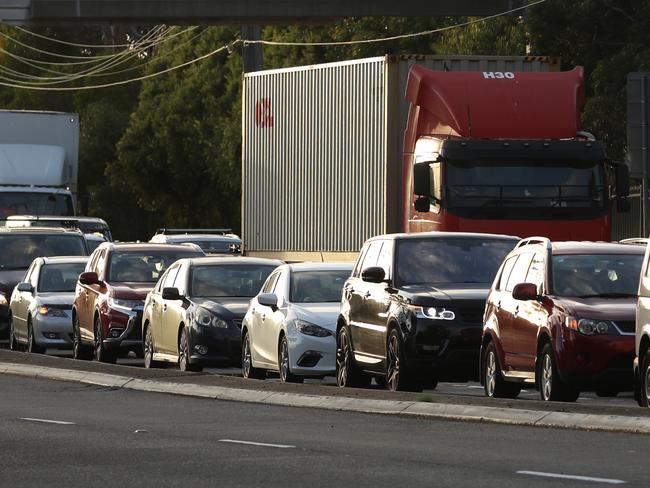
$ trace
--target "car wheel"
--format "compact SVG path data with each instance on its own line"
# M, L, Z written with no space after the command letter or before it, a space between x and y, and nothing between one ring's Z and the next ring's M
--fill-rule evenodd
M76 315L73 324L73 358L79 360L88 360L92 359L92 349L84 346L81 340L80 331L80 326L79 321Z
M359 369L354 360L352 353L352 348L348 328L344 324L339 331L337 338L336 373L338 387L368 387L371 381L371 377L363 374Z
M278 365L279 369L280 379L282 383L303 383L303 378L295 375L291 373L290 368L289 352L288 347L288 342L286 336L283 335L279 345L278 354Z
M650 407L650 348L648 348L643 358L642 369L640 373L641 377L641 400L642 406L646 407L646 408Z
M145 332L145 338L143 346L144 355L143 353L144 365L145 368L159 368L163 366L163 363L159 361L153 360L154 349L154 345L152 329L148 326Z
M116 356L112 351L107 351L103 345L102 336L101 318L96 317L94 327L94 356L95 360L105 363L116 363Z
M539 387L541 399L545 401L557 401L572 402L576 401L580 393L577 389L561 380L558 373L554 355L551 345L547 343L543 348L538 359L538 370L537 379Z
M42 354L45 352L45 348L36 344L33 329L31 317L28 317L28 321L27 325L28 329L28 344L27 348L28 352L36 354Z
M407 367L404 355L404 349L401 337L397 329L393 328L390 333L386 345L386 376L388 389L392 391L422 391L422 385L418 375Z
M18 351L19 349L19 345L15 336L15 334L13 320L12 316L10 314L9 319L10 328L9 335L9 349L13 351Z
M486 396L497 398L516 398L519 394L521 390L521 386L517 384L509 383L504 380L501 373L502 371L499 362L496 349L494 343L490 342L487 347L483 359L484 389Z
M242 372L244 378L257 379L264 379L266 375L266 371L265 370L254 367L252 361L252 356L250 340L250 336L247 330L244 334L244 337L242 347Z
M189 359L190 357L189 343L189 339L186 327L183 327L179 341L179 351L178 362L180 371L193 372L199 372L203 369L202 365L190 363Z

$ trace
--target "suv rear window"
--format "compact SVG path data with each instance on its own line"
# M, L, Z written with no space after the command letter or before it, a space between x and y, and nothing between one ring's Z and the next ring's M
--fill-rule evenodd
M403 286L430 283L492 283L498 269L506 255L513 249L517 241L513 240L496 239L488 240L472 238L468 239L457 238L405 239L397 242L397 253L395 270L396 286Z
M11 235L0 235L0 269L27 269L33 260L38 257L67 256L84 256L88 254L83 236L75 234L68 235L60 234L13 234Z

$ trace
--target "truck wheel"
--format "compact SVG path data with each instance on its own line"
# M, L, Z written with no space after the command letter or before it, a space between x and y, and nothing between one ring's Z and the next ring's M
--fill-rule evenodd
M354 360L352 352L352 346L349 333L347 326L342 326L337 335L336 368L337 385L340 387L368 387L371 381L371 377L364 374L360 371Z
M490 342L487 347L483 359L483 375L484 389L486 396L496 398L515 398L519 395L521 388L520 384L506 382L502 376L502 371L499 362L496 348L493 342Z
M103 345L102 338L102 333L101 320L98 316L95 321L94 334L94 356L97 361L105 363L116 363L116 355L112 352L105 349Z
M547 343L543 348L538 359L538 364L537 381L539 386L541 399L545 401L553 401L576 402L580 392L572 386L562 381L559 376L553 350L551 344Z

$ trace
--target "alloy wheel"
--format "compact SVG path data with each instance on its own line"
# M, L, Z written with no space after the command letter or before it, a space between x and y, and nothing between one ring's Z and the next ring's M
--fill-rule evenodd
M400 368L399 351L399 345L397 335L393 334L389 339L387 350L387 383L390 390L395 391L398 389L399 383Z
M250 343L250 339L248 334L246 333L243 348L243 357L242 366L243 374L244 378L249 378L251 369L251 356Z
M145 368L152 368L153 352L153 342L151 329L149 326L146 331L143 354L144 352L144 364Z
M11 315L10 317L10 322L9 343L9 349L13 351L19 350L18 349L15 334L13 321Z
M350 363L350 346L347 335L347 334L343 328L339 334L339 346L337 349L337 383L339 387L343 387L347 386L348 380L348 374Z
M646 366L645 370L644 379L645 399L650 399L650 367ZM650 401L646 401L646 407L650 407Z
M287 382L287 378L289 373L289 362L288 345L285 337L282 338L280 349L280 376L282 382Z
M486 361L485 374L485 383L487 391L487 396L493 397L495 392L496 370L496 360L494 352L490 350L487 355Z
M541 387L544 400L549 400L551 399L553 384L553 368L552 361L551 357L546 353L543 357L542 370Z
M179 346L179 368L183 371L187 371L187 334L185 329L182 330Z

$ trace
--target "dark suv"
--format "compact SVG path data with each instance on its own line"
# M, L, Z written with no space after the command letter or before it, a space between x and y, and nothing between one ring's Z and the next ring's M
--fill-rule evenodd
M391 390L420 390L424 387L435 388L439 379L469 380L478 377L477 359L480 346L483 310L490 285L504 256L513 249L519 239L511 236L465 233L430 232L415 234L396 234L373 237L364 244L351 276L344 285L340 315L337 324L337 382L339 386L367 386L372 376L387 384Z
M118 353L132 350L142 356L141 318L145 297L154 287L158 279L169 266L178 259L205 256L199 247L194 245L179 245L128 243L103 243L92 254L84 272L80 276L76 287L72 313L73 327L73 355L75 359L95 359L102 362L115 362Z
M481 352L481 381L488 396L514 398L526 383L536 385L543 400L576 401L581 390L595 390L599 396L614 396L620 391L632 389L632 366L634 355L635 311L638 282L645 250L644 246L625 244L582 242L550 242L547 238L524 239L505 259L494 282L486 305L484 331Z
M22 279L34 259L40 257L63 256L85 256L89 254L83 234L76 230L68 230L60 228L43 228L39 227L21 228L14 228L0 227L0 342L8 341L10 316L8 303L14 288Z

